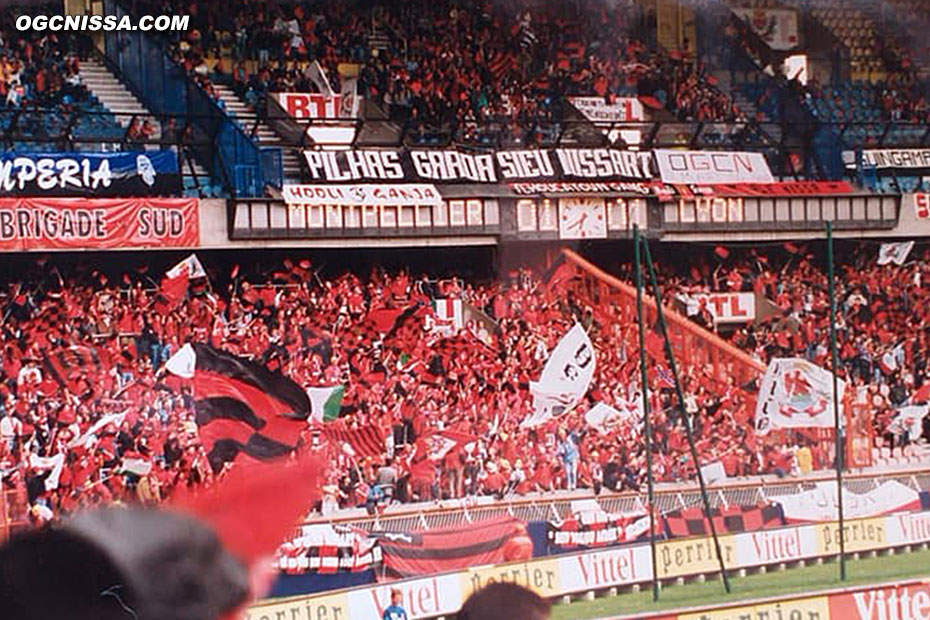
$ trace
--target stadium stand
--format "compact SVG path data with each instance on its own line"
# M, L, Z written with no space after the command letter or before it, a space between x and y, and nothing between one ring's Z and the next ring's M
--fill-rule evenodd
M345 385L340 419L319 426L304 440L329 454L334 467L328 474L339 505L351 506L381 499L371 490L381 486L394 501L418 501L475 494L495 495L598 485L611 490L638 489L642 483L643 447L623 426L603 437L586 426L581 408L542 430L521 429L520 422L533 411L527 383L535 378L552 346L576 320L590 328L599 360L589 406L600 400L621 409L635 399L636 368L635 325L570 283L559 270L547 283L527 270L517 273L506 286L375 271L365 280L352 273L321 280L308 261L288 262L272 272L227 275L228 263L210 264L213 287L197 281L188 300L170 310L150 287L152 274L44 262L3 283L7 319L3 322L2 457L6 488L23 488L44 515L59 515L82 506L124 497L157 502L179 486L206 484L215 476L198 441L189 397L171 390L159 368L187 340L209 343L279 368L303 386ZM830 465L819 438L802 433L768 442L747 429L755 408L751 383L772 356L797 356L824 364L826 307L823 268L801 248L769 252L740 251L723 261L714 253L686 265L663 262L662 278L669 297L699 290L755 290L771 298L779 310L770 320L731 334L747 373L724 377L695 358L683 357L683 376L703 458L721 461L729 476L795 472ZM875 411L875 436L907 463L907 433L891 423L895 405L928 400L923 302L928 255L899 269L868 267L853 248L840 292L844 317L840 332L843 372ZM671 393L656 335L646 339L651 361L658 447L656 470L659 481L687 480L693 473L679 420L668 415ZM435 299L459 298L488 312L500 329L483 343L467 330L454 335L433 333ZM469 452L461 441L436 464L425 458L424 438L452 430L478 444ZM50 458L65 457L56 485L48 484ZM694 324L695 344L720 340ZM577 484L567 473L577 466Z

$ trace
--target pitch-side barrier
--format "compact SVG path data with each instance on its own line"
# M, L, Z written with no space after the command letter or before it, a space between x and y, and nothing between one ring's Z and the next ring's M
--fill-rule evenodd
M922 579L831 590L803 596L782 596L717 606L702 607L671 613L667 612L617 617L609 620L895 620L930 620L930 582Z
M246 620L352 620L356 618L379 618L389 603L391 589L400 589L404 596L404 606L412 620L447 616L455 613L472 592L494 581L507 581L531 588L543 596L554 599L579 595L593 597L600 593L636 588L653 580L649 543L644 543L601 550L534 559L524 562L470 568L466 570L312 595L260 601L248 610ZM838 524L831 522L720 536L720 547L726 569L741 574L754 570L782 569L830 559L838 554ZM910 551L916 546L925 549L930 541L930 511L850 520L845 521L845 546L848 555ZM662 582L671 583L716 575L718 564L713 543L709 536L657 542L657 576ZM816 620L831 618L828 604L819 616L787 614L767 616L773 618ZM895 616L875 615L874 620L892 620ZM710 620L732 616L709 616ZM926 613L930 613L930 601L928 597ZM856 618L836 615L832 618Z

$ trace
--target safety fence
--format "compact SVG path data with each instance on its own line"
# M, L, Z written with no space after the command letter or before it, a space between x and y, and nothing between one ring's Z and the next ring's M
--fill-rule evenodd
M217 102L189 77L183 68L171 58L160 40L140 31L114 31L105 33L105 60L112 67L118 70L120 78L141 101L158 117L184 116L188 119L192 140L191 149L201 163L208 167L213 176L223 179L225 185L234 190L235 195L245 197L262 196L264 192L266 178L281 179L280 170L272 170L266 175L262 165L280 165L280 158L263 155L259 147L232 118L221 109ZM104 0L105 14L121 17L130 13L118 0Z
M510 515L526 522L551 520L559 521L572 517L572 501L595 498L606 513L631 513L647 505L645 490L595 495L584 491L534 495L529 497L511 496L501 500L491 497L451 500L437 504L399 505L388 507L385 514L369 515L362 509L346 511L309 520L307 524L318 523L349 524L367 531L413 531L423 529L444 529ZM709 497L712 508L721 508L762 504L781 496L796 494L813 488L821 481L834 478L828 473L822 476L764 482L760 479L714 486L709 489ZM881 475L873 474L853 474L844 478L844 488L851 493L864 494L890 481L895 481L919 492L930 488L930 470L916 470L912 472ZM657 510L663 514L676 510L682 510L702 505L697 485L660 485L655 494Z
M473 567L465 570L316 595L262 601L249 608L247 620L275 620L281 618L375 618L382 616L393 588L403 592L404 606L412 620L454 614L473 592L494 581L514 582L550 598L629 587L651 582L654 577L649 543L499 565ZM835 521L720 536L720 553L727 571L736 571L776 565L801 565L809 561L837 556L839 549L839 528ZM845 521L845 550L850 554L902 548L911 550L915 544L925 548L930 540L930 511L850 520ZM656 578L664 582L717 574L719 570L717 552L710 536L656 542Z

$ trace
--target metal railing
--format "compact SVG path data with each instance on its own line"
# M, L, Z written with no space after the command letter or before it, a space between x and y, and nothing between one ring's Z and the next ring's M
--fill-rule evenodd
M317 516L308 520L306 524L319 523L348 524L369 531L403 531L450 528L508 515L527 521L558 521L571 517L571 503L580 499L595 499L604 510L611 513L631 512L647 505L644 491L604 492L597 496L591 491L559 492L522 497L511 496L499 501L489 497L460 500L448 500L438 503L389 506L382 514L371 516L361 509L351 509L327 516ZM831 472L819 472L806 477L787 480L763 479L743 480L708 488L712 508L763 504L779 496L795 494L812 488L818 482L832 479ZM915 471L883 474L852 474L844 480L844 488L853 493L865 493L888 481L896 481L916 491L930 490L930 470L923 469ZM696 484L665 484L656 489L656 506L663 514L700 505L702 500Z
M108 65L118 70L119 77L149 110L160 116L187 116L191 118L191 131L204 135L206 143L193 149L198 159L214 176L219 177L233 195L253 197L264 195L265 185L262 157L258 146L168 54L161 41L142 32L130 31L105 32L105 60ZM130 13L116 0L104 0L105 14L121 17Z

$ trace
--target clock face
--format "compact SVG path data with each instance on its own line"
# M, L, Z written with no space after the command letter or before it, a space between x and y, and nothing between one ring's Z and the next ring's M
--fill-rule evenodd
M560 239L580 239L607 238L606 212L604 199L595 198L573 198L560 200L559 225Z

